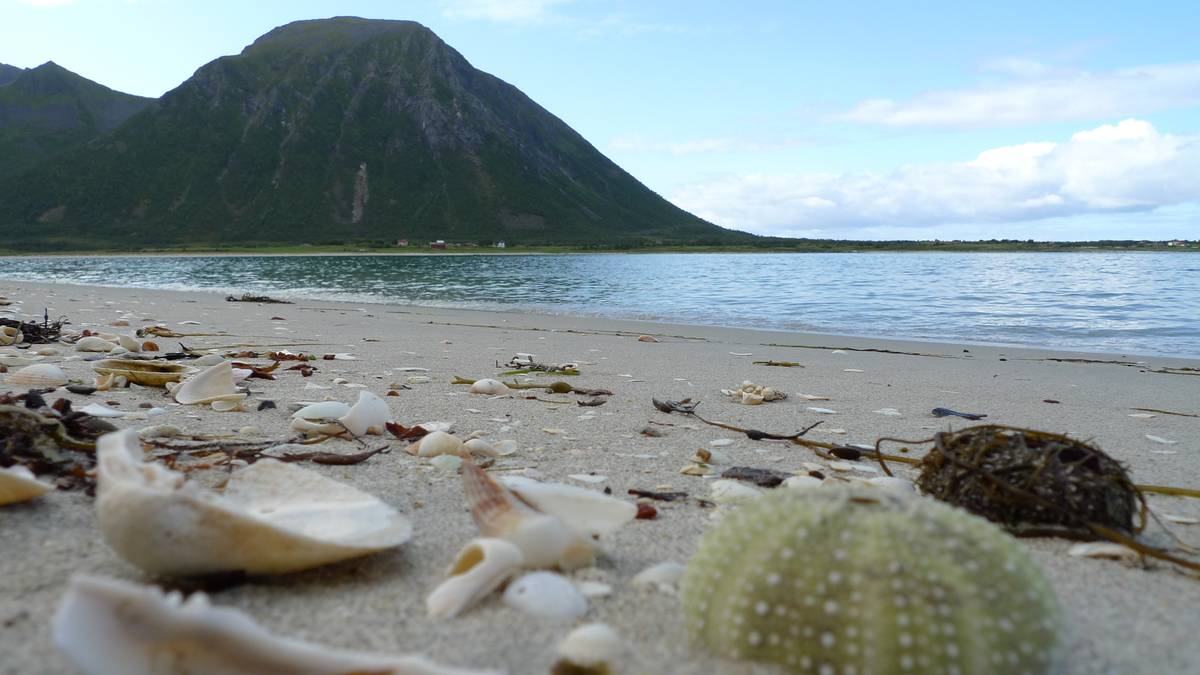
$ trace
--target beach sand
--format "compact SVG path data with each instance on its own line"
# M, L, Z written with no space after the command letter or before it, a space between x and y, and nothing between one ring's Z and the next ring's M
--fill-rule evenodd
M1086 354L566 317L309 301L288 305L236 304L206 293L0 282L0 294L23 304L10 306L24 318L69 316L72 329L130 330L156 321L181 331L223 335L183 338L189 346L352 353L354 361L319 361L311 379L283 371L276 381L253 380L249 412L219 413L181 406L151 421L115 421L120 427L172 423L191 433L229 433L253 425L266 438L288 438L289 402L330 397L352 403L360 391L331 383L339 376L381 395L408 375L400 367L426 367L431 380L387 399L396 422L452 421L461 435L480 429L491 440L514 438L521 448L496 466L534 469L547 480L578 484L568 474L595 473L621 498L632 488L678 490L707 497L707 480L679 473L697 449L724 438L734 464L803 472L807 463L829 464L808 450L779 442L761 442L653 409L650 398L699 398L707 418L787 434L822 419L810 438L848 443L872 443L881 435L917 439L975 423L929 415L935 406L988 414L987 421L1073 434L1093 441L1129 467L1135 482L1200 487L1200 419L1180 416L1130 417L1136 407L1198 413L1200 377L1153 371L1199 364L1182 359ZM452 621L427 619L423 599L437 585L456 550L478 534L464 506L459 479L403 452L398 441L393 450L355 466L304 466L380 497L413 519L412 541L393 551L292 575L262 578L212 594L212 603L241 609L274 633L332 646L385 653L420 652L443 664L544 674L555 659L554 647L572 626L525 617L491 597ZM1200 582L1159 562L1141 568L1114 561L1068 557L1066 539L1022 539L1050 579L1065 609L1066 636L1060 673L1200 673ZM50 639L50 622L71 574L83 572L152 584L151 579L107 548L96 525L90 496L57 490L31 502L0 508L0 673L73 673ZM605 541L597 566L571 575L612 584L611 596L593 599L586 620L609 623L631 647L619 666L626 673L768 673L774 669L714 658L686 640L675 595L628 584L634 574L655 563L686 560L711 522L712 509L692 501L656 504L658 518L634 521ZM516 352L532 352L540 362L579 362L581 373L571 384L614 391L607 404L594 408L472 395L451 379L494 377ZM791 393L787 400L756 406L734 405L718 393L747 379ZM135 388L67 398L79 403L117 401L121 410L137 411L142 401L169 407L162 390ZM1163 512L1200 518L1200 500L1151 495L1150 506ZM90 363L72 359L61 364L71 377L91 381ZM1200 546L1200 525L1172 525L1183 541ZM667 423L660 438L640 434L650 421ZM804 368L766 367L752 361L799 361ZM107 326L127 312L137 318L127 329ZM356 446L333 440L321 448L351 453ZM277 410L255 411L262 398L278 402ZM798 393L828 396L829 401L806 401ZM1151 441L1147 434L1178 442L1169 446ZM830 408L837 414L815 414L808 407ZM655 335L659 342L637 341L641 334ZM894 407L900 416L876 413Z

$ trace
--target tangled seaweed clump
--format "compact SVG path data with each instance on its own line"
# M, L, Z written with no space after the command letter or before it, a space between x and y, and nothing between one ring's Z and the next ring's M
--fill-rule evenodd
M1052 589L1019 543L994 525L961 510L924 498L902 496L871 488L847 486L773 492L733 511L703 538L681 581L681 602L689 632L712 651L726 657L776 663L796 672L893 674L898 673L1050 673L1058 641L1060 610Z
M1017 534L1061 534L1089 538L1096 536L1090 522L1127 534L1132 533L1139 503L1137 489L1121 464L1095 446L1060 434L992 425L983 425L935 435L934 446L922 461L918 485L923 492L996 522Z

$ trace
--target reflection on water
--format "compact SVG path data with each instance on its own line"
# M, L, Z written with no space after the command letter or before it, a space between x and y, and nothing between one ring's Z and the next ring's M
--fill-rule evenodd
M1200 280L1195 255L1184 253L834 253L826 254L697 254L440 256L170 257L0 258L0 278L123 286L267 293L283 296L658 320L693 323L955 341L1019 344L1080 350L1200 356Z

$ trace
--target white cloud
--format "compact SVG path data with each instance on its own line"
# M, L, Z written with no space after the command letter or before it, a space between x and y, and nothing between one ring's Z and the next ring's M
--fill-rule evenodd
M551 10L554 6L568 3L573 0L449 0L444 3L443 15L452 19L477 19L509 23L542 21L552 16Z
M761 152L778 150L801 145L804 141L797 139L786 139L778 141L764 142L741 138L725 137L704 138L680 141L658 141L639 136L622 136L614 139L607 144L610 152L685 155L708 153Z
M1024 222L1085 214L1148 211L1161 207L1200 201L1200 135L1162 134L1146 121L1127 119L1117 124L1081 131L1062 143L1029 143L986 150L966 162L904 166L887 173L813 173L782 175L757 174L723 177L686 186L671 196L676 204L718 224L764 235L885 238L887 231L924 229L930 239L940 235L937 229L949 225L980 225Z
M1006 59L985 64L987 68L1013 77L1004 81L984 84L973 88L932 91L904 101L880 98L863 101L836 119L847 121L901 127L986 127L1051 122L1090 120L1140 115L1162 110L1200 106L1200 62L1140 66L1104 72L1066 71L1023 59Z

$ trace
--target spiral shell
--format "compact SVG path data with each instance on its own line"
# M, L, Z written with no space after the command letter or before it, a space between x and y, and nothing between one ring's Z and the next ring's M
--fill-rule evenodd
M1059 632L1060 607L1039 569L1017 541L987 521L936 501L864 487L851 486L813 490L777 490L732 512L704 537L681 582L682 606L690 634L725 657L777 663L797 672L918 673L1047 673L1051 669Z

